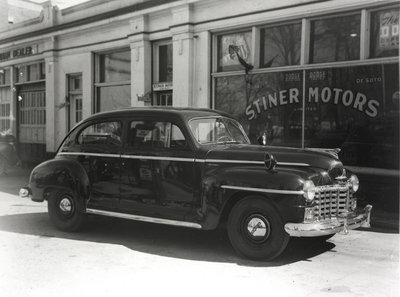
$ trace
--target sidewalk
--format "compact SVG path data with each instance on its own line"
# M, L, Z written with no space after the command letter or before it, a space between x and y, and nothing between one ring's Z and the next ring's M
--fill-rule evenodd
M29 180L29 176L32 168L11 168L6 175L0 176L0 200L1 198L1 192L5 192L11 194L18 195L20 188L27 185ZM394 210L394 212L388 212L380 209L379 205L373 205L371 216L371 226L373 229L386 230L393 232L399 232L399 210Z

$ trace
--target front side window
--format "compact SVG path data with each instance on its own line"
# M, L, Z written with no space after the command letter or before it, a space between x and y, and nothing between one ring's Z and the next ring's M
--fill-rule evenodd
M243 65L242 65L243 61L246 63L251 65L252 47L251 45L252 41L252 32L239 32L241 33L236 33L218 36L218 71L228 71L243 70ZM243 60L242 62L239 60L238 56Z
M341 61L356 60L360 58L360 27L361 17L359 13L355 15L341 16L311 21L311 28L310 53L310 63L319 63Z
M371 45L370 49L371 57L375 58L393 56L397 56L399 53L399 10L394 8L373 12L371 14L371 35L370 37Z
M188 146L185 138L182 132L178 126L169 122L141 121L131 121L130 128L128 134L129 142L129 146L133 148L140 149L184 149Z
M301 23L294 24L290 24L266 28L261 30L261 67L267 68L272 67L294 65L298 65L300 62L301 29Z
M212 144L239 143L243 144L250 143L243 129L239 123L231 119L223 117L212 118L204 118L194 119L189 122L190 129L195 138L198 143L203 144Z

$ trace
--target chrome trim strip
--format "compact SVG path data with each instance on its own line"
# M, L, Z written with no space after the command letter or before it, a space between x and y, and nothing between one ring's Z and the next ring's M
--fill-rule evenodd
M56 155L59 156L69 156L67 155L75 156L82 155L89 156L106 157L115 158L119 158L122 156L119 154L110 154L98 153L80 152L60 152Z
M61 156L65 156L72 155L70 156L79 155L83 155L92 156L105 157L120 158L118 157L129 159L140 159L155 160L178 161L187 162L208 163L218 163L241 164L250 164L265 165L263 161L239 160L210 159L202 159L188 158L172 157L150 156L139 155L113 154L96 153L82 152L61 152L56 155ZM277 162L277 166L297 166L308 167L311 165L304 163Z
M299 163L283 162L277 162L277 166L298 166L305 167L309 167L312 165L305 163Z
M263 161L259 161L241 160L233 160L215 159L207 159L203 161L206 163L229 163L246 164L259 164L264 165L264 163Z
M147 222L162 224L178 226L185 227L200 229L203 227L199 224L191 222L179 221L167 219L158 218L136 215L121 213L114 212L101 210L87 208L85 213L101 215L120 218Z
M141 159L154 160L158 160L175 161L190 162L194 162L197 160L193 158L188 158L170 157L166 157L150 156L132 155L121 155L122 158L129 159Z
M206 163L228 163L247 164L252 164L265 165L264 161L260 161L240 160L233 160L215 159L207 159L203 161ZM295 166L308 167L311 165L306 163L301 163L283 162L277 162L277 166Z
M271 193L282 194L301 195L305 194L304 193L304 191L300 190L301 191L289 190L280 190L272 189L258 188L244 187L238 186L222 185L221 188L227 189L240 190L258 192Z

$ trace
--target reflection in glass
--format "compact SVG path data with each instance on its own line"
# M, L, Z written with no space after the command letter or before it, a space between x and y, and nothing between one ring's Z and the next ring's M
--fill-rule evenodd
M238 52L241 57L246 63L251 64L251 60L252 50L251 46L252 36L252 32L240 32L242 33L237 33L219 36L218 39L218 71L226 71L243 70L243 67L240 63L238 59L236 54L229 51L229 46L232 45L238 47Z
M251 143L257 143L257 138L264 133L267 135L267 143L271 145L282 145L294 147L301 147L302 127L302 71L288 71L290 72L256 74L251 76L251 85L246 84L244 76L239 76L220 77L216 79L216 85L215 108L226 112L234 116L243 126L250 139Z
M131 72L130 65L131 58L130 55L130 51L129 51L111 53L102 55L100 55L100 82L108 82L125 81L129 81Z
M261 34L262 41L261 42L261 67L269 67L293 65L298 65L300 61L301 27L301 23L284 25L262 29Z
M308 70L306 74L305 147L341 148L340 156L343 162L347 165L395 169L399 167L399 101L398 64L378 65Z
M357 15L339 16L332 18L317 20L311 22L310 58L310 63L320 63L338 61L357 60L360 56L360 16L358 13Z
M173 55L172 48L173 50L172 44L166 44L164 45L160 45L158 49L159 51L159 82L172 82L173 76Z
M386 9L388 10L377 11L371 13L371 45L370 52L372 58L380 57L397 56L399 55L399 9Z
M131 106L131 85L120 85L118 86L112 86L98 87L97 89L98 99L97 112L104 111L115 110L115 109L127 107Z

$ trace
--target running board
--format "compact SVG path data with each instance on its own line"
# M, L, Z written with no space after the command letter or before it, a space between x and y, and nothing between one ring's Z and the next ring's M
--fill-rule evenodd
M135 215L130 214L107 211L95 209L86 209L86 213L91 214L101 215L120 218L147 222L162 224L178 226L185 227L200 229L203 227L199 224L190 222L180 221L158 218Z

